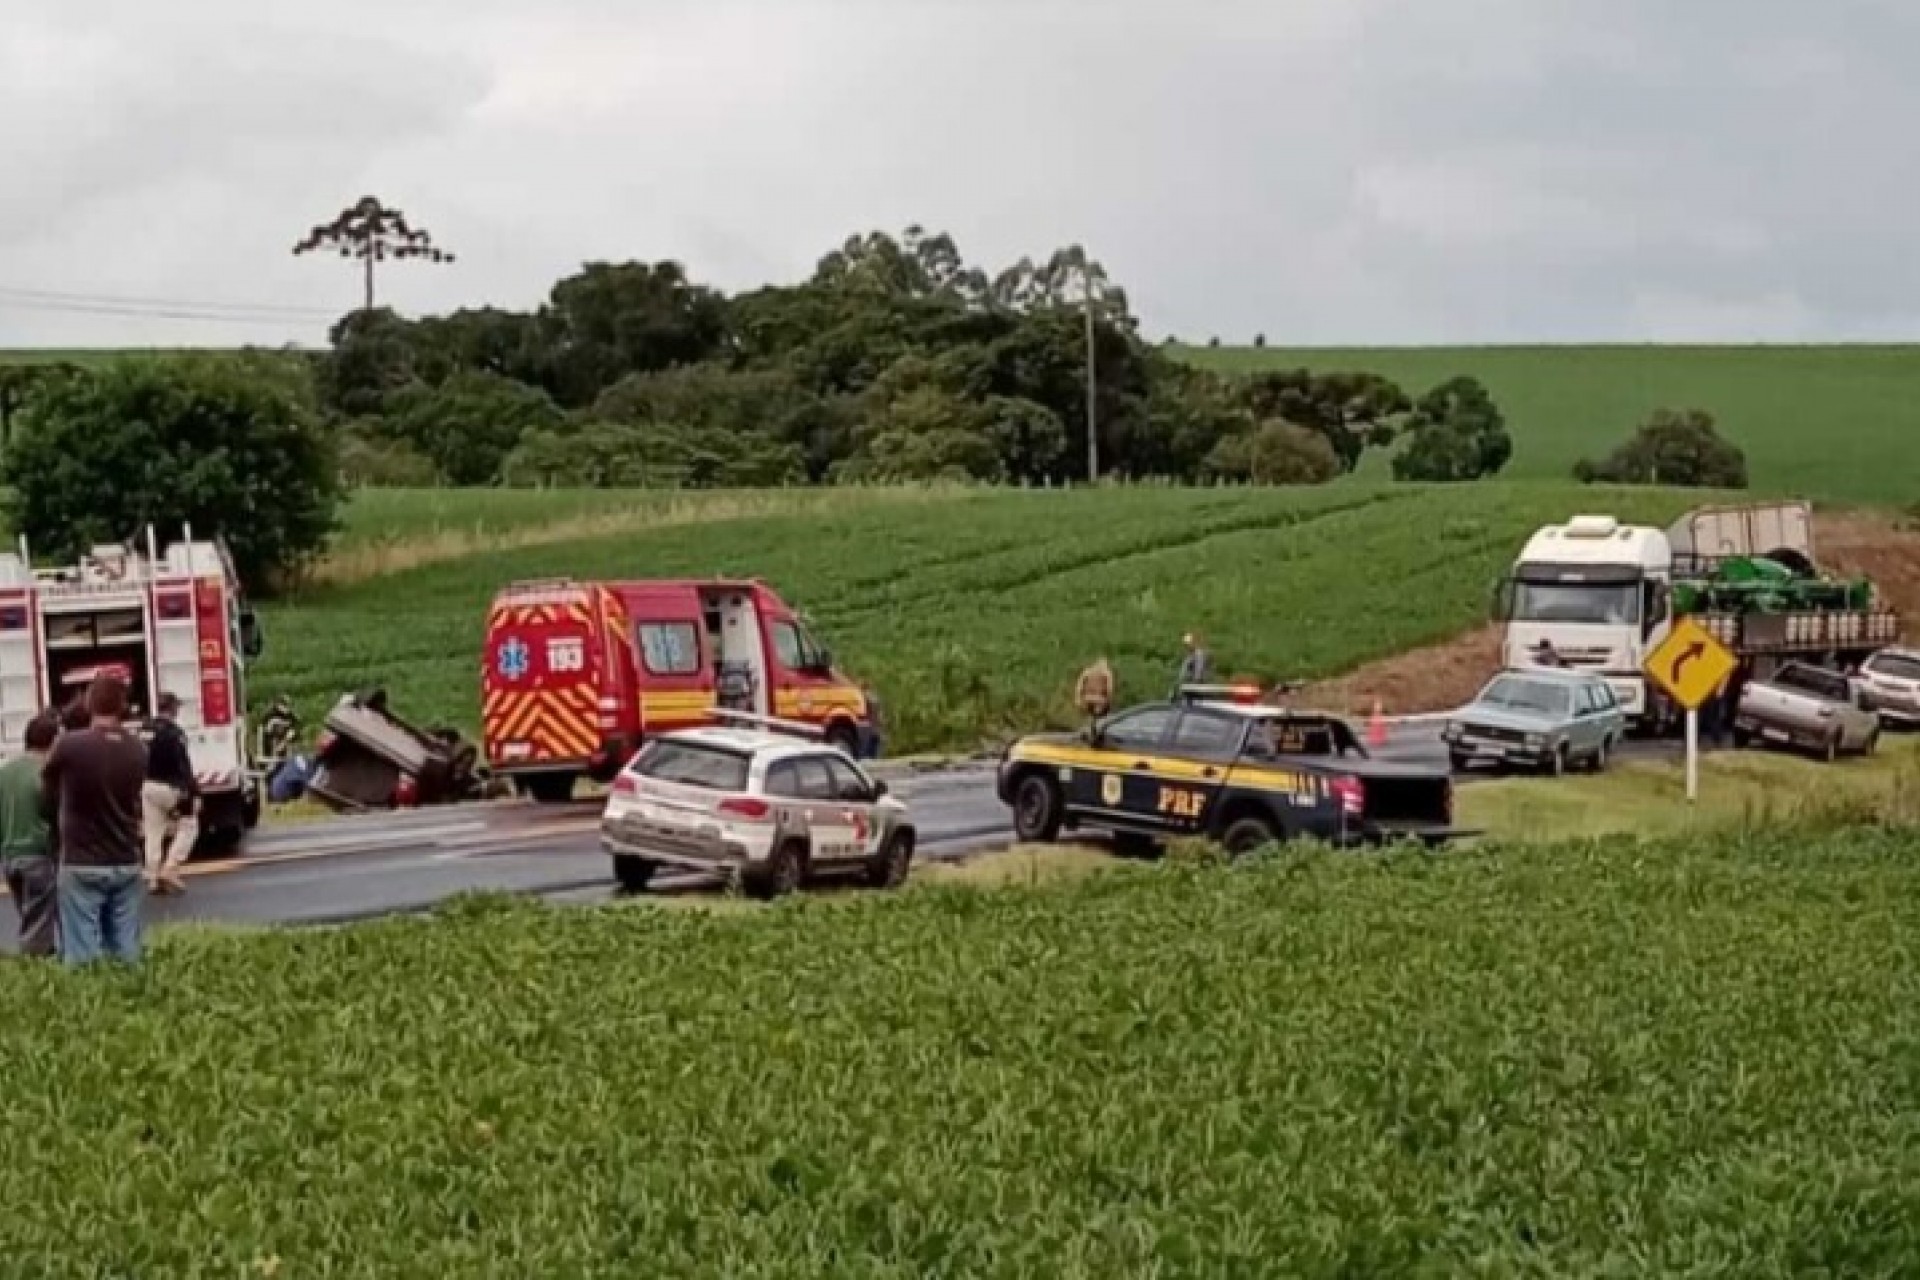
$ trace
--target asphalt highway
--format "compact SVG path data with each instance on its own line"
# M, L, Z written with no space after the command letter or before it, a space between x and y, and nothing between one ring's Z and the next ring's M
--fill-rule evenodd
M514 801L324 820L262 829L251 836L240 857L190 866L186 895L149 901L148 922L157 925L190 921L306 925L334 924L429 909L458 894L491 891L531 894L571 904L612 898L610 863L598 847L598 802L551 806ZM1010 843L1010 816L994 794L992 762L975 762L930 770L883 766L876 771L915 812L921 861L959 860ZM1380 756L1444 769L1448 762L1437 719L1393 723ZM0 952L14 948L15 915L9 902L0 911ZM658 881L662 892L705 887L700 877L678 876ZM1634 752L1671 753L1669 744L1635 744Z

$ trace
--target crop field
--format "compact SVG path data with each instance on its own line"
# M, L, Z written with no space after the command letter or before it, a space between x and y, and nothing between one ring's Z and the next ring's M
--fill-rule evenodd
M1624 518L1666 519L1685 506L1683 497L1648 491L1597 494L1560 485L1509 485L1432 489L1354 484L1309 490L1139 488L1096 492L953 492L931 502L844 493L803 514L674 523L616 536L490 550L309 594L266 611L269 650L251 689L255 699L288 692L312 715L347 688L383 681L408 718L475 726L484 613L494 590L508 581L568 574L584 578L761 575L810 616L843 665L880 692L891 752L972 746L995 734L1067 719L1075 674L1102 653L1115 664L1122 699L1164 696L1177 666L1181 632L1194 627L1207 637L1221 675L1315 676L1451 635L1485 615L1491 586L1533 527L1600 503Z
M1237 370L1268 368L1361 369L1389 376L1415 394L1456 374L1472 374L1486 383L1506 414L1516 442L1510 477L1566 479L1577 459L1606 453L1657 408L1700 408L1715 414L1722 432L1746 451L1753 488L1761 493L1895 505L1912 503L1920 487L1920 348L1910 346L1735 347L1582 347L1431 349L1185 349L1185 356L1210 367Z
M1920 863L1911 834L1788 834L1647 846L1626 842L1370 859L1306 853L1232 869L1161 866L1016 892L945 887L718 913L627 907L567 912L488 900L356 930L167 937L136 975L0 966L0 1056L10 1070L0 1162L33 1209L0 1216L0 1255L23 1274L567 1276L1700 1275L1908 1275L1920 1255Z

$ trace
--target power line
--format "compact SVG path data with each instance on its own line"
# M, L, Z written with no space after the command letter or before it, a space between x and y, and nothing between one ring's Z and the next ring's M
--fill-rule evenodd
M0 285L0 308L15 310L37 310L138 318L148 317L215 321L306 320L336 320L337 313L320 308L268 303L236 303L78 293Z

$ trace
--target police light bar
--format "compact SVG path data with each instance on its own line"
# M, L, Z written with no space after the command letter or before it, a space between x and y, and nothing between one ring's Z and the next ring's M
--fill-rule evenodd
M1217 700L1244 701L1257 701L1263 693L1257 685L1249 684L1221 685L1208 685L1194 684L1180 686L1180 697L1188 702Z
M825 730L816 725L774 717L726 709L715 709L711 714L713 719L724 724L742 724L763 728L781 735L822 741L826 736Z

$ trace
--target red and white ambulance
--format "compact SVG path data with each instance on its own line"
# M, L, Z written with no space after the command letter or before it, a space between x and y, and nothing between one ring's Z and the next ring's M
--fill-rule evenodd
M871 754L875 728L865 692L835 669L831 653L815 640L804 620L762 581L670 580L589 583L564 580L512 584L495 596L488 620L482 670L484 749L490 768L539 800L565 801L582 775L603 782L616 775L643 740L659 732L711 724L716 707L818 725L835 745L856 756Z
M195 542L189 529L162 553L149 529L144 553L128 545L97 546L76 565L35 569L24 537L15 551L0 552L0 758L23 751L26 725L43 709L59 710L102 670L124 677L130 685L135 718L149 714L160 692L180 698L179 723L186 735L201 791L202 850L230 850L259 819L260 795L251 766L245 704L244 665L259 653L260 632L243 599L230 557L220 542Z

